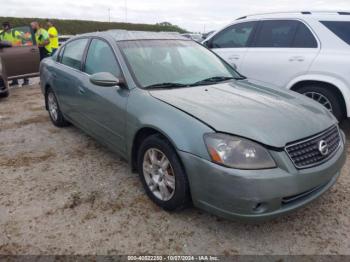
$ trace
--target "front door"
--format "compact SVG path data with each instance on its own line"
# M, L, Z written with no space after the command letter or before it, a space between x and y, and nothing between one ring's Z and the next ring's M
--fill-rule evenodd
M3 70L8 79L15 78L19 76L32 75L38 74L39 70L40 59L39 54L39 48L35 45L34 34L29 26L24 26L22 27L16 27L12 29L13 35L12 47L0 48L0 55L2 62Z
M210 48L227 62L239 71L240 71L240 67L247 51L247 48L254 34L255 25L258 22L253 21L249 22L246 22L235 24L231 26L214 36L209 40L208 44L209 48Z
M110 45L102 39L92 39L86 58L84 71L86 73L82 79L82 85L81 106L82 104L81 112L85 118L89 120L89 130L91 131L106 143L113 147L113 149L124 155L126 154L125 132L126 124L126 108L129 95L129 90L118 86L110 87L98 86L90 82L89 76L101 72L108 72L120 79L122 78L121 68L120 67L114 52Z

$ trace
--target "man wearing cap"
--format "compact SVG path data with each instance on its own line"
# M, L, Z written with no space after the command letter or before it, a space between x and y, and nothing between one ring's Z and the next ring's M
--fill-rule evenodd
M21 33L12 29L9 22L5 22L2 24L3 28L2 32L0 34L0 40L2 41L6 41L10 43L14 46L22 44L21 43Z

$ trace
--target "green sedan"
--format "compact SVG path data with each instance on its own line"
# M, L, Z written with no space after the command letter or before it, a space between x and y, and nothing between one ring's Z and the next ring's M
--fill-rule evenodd
M41 86L48 112L54 125L60 127L73 124L105 145L128 161L133 171L138 172L147 195L159 206L170 211L182 209L191 204L214 214L228 218L257 221L275 217L304 206L320 196L335 184L346 158L344 147L345 137L331 113L319 104L306 97L293 92L264 86L239 74L229 65L202 45L175 34L115 30L77 36L65 43L54 56L43 61L40 68Z

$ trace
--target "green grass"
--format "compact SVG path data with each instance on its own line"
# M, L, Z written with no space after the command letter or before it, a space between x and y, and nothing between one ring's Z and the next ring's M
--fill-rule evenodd
M158 24L136 24L130 23L110 22L112 23L104 22L81 20L72 20L54 19L50 19L55 25L61 35L66 34L79 34L91 32L102 31L113 29L120 29L140 31L153 31L160 32L158 31L176 32L183 33L187 32L187 31L175 25L166 22ZM29 25L33 21L37 21L46 27L46 19L32 18L26 18L4 17L0 17L0 24L6 21L10 22L13 27L18 26Z

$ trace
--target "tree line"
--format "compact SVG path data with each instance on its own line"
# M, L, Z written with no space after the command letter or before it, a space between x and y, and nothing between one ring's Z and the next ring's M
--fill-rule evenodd
M54 19L50 19L54 24L58 30L60 35L73 35L86 33L90 32L103 31L113 29L119 29L141 31L153 31L158 32L162 31L169 32L175 32L184 33L188 31L179 27L168 22L164 22L155 24L136 24L132 23L112 22L105 22L82 20L72 20ZM27 18L5 17L0 17L0 24L6 21L10 22L13 27L19 26L28 25L33 21L37 21L45 27L46 25L46 19L34 18Z

